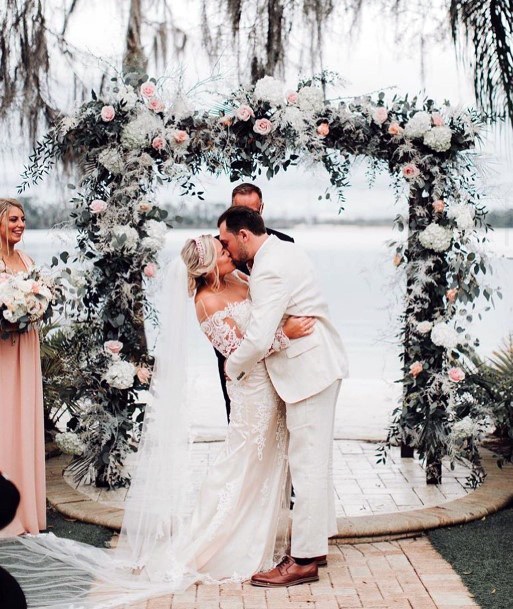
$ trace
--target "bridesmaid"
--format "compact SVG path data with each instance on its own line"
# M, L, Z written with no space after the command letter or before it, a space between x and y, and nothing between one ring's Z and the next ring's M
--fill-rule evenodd
M37 328L33 327L23 334L14 333L10 339L0 339L0 471L16 485L21 495L21 501L14 519L11 524L0 532L0 537L16 536L25 533L37 534L46 528L46 503L43 399L39 339ZM31 268L33 261L16 247L21 240L25 227L25 216L23 206L16 199L0 198L0 272L12 273L25 272Z

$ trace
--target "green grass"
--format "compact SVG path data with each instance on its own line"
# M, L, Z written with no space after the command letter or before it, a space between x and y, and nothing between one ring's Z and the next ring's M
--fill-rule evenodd
M431 531L429 537L433 545L457 572L482 609L513 609L513 507L475 522Z
M113 535L113 531L105 527L85 523L67 518L49 506L47 512L47 530L44 532L51 532L57 536L75 540L98 547L105 547Z

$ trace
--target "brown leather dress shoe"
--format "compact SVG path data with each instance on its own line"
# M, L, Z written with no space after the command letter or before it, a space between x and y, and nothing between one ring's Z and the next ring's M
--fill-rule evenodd
M266 587L279 587L296 585L320 580L319 579L317 562L315 560L307 565L299 565L291 556L285 556L279 564L270 571L257 573L251 577L250 583L255 586Z
M327 565L327 555L322 555L324 556L318 556L313 558L313 559L317 564L318 567L326 567Z

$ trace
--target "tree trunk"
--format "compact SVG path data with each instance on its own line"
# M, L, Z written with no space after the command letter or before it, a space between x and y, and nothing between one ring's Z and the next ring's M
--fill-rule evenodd
M130 4L128 24L126 38L126 45L123 60L123 73L134 72L145 72L146 70L148 61L142 47L141 34L142 19L141 0L131 0Z

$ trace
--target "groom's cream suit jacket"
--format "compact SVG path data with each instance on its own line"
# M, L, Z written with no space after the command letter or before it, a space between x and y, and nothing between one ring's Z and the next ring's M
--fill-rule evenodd
M295 243L283 242L271 234L262 245L255 256L249 282L252 310L251 316L242 344L227 358L226 371L229 378L235 381L241 381L265 355L273 341L276 330L288 316L314 316L317 320L312 334L295 340L291 340L289 348L273 353L264 360L272 382L280 397L287 403L296 403L320 392L337 380L347 376L347 359L340 337L328 317L328 307L321 292L316 272L308 256Z

